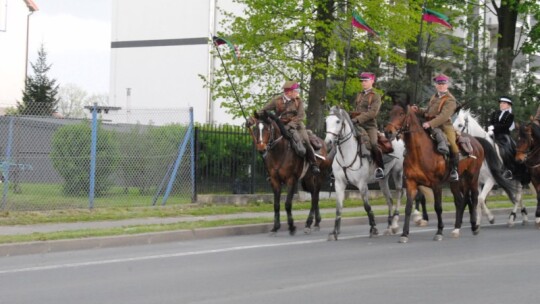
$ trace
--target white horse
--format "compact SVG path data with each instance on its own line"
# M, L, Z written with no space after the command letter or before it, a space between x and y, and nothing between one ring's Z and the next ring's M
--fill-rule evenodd
M329 146L333 146L333 149L337 149L332 166L333 174L335 178L336 206L336 216L334 229L329 235L329 240L337 240L340 231L341 217L346 188L349 183L356 186L360 192L369 220L370 227L370 236L378 235L374 215L368 200L368 184L378 181L380 188L385 195L388 207L388 227L384 234L394 234L398 232L399 210L403 193L403 156L405 147L403 141L399 140L392 141L393 151L390 161L385 163L385 178L380 180L374 180L374 172L377 166L361 153L360 144L354 134L354 124L346 111L335 106L330 109L330 114L326 117L326 132L325 143ZM388 181L391 175L396 188L396 197L397 205L393 202Z
M490 223L493 224L495 220L493 215L487 207L486 202L487 196L495 184L498 184L508 195L514 205L513 209L509 217L508 226L512 227L516 219L517 208L521 208L522 224L526 224L528 221L527 211L522 202L522 183L518 180L509 180L502 177L501 170L501 166L502 162L495 152L495 144L493 140L479 124L470 111L461 109L458 113L453 123L454 128L458 131L467 133L475 137L486 139L491 145L492 154L485 151L486 157L481 168L479 180L480 188L480 193L478 197L478 203L479 209L477 213L478 218L477 221L479 225L482 217L482 210L484 210Z

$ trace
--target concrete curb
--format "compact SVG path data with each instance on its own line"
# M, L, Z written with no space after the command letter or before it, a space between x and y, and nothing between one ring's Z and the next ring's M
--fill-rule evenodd
M269 233L273 224L253 224L247 225L229 226L210 228L187 230L170 231L132 235L124 235L105 237L97 237L78 239L47 241L39 241L22 243L4 244L0 244L0 256L10 256L34 254L42 254L52 252L56 252L105 248L142 245L175 242L231 236L249 235L258 234ZM369 223L367 217L342 218L342 226L361 225L365 225ZM387 216L376 216L380 235L386 227ZM334 225L334 219L323 219L319 227L326 229L330 232ZM510 209L497 209L492 211L494 215L509 214ZM296 220L297 230L297 234L303 233L303 222ZM443 213L443 219L448 220L454 218L454 213ZM279 233L287 233L287 225L284 221ZM429 214L433 222L436 214ZM468 220L468 213L465 214L464 223ZM401 215L401 220L403 220L404 215Z

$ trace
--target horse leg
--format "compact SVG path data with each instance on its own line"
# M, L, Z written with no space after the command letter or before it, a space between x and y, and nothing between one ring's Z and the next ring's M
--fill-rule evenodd
M489 193L492 189L495 184L493 178L489 178L484 184L479 195L478 196L478 204L477 221L480 226L481 222L482 216L482 211L485 211L487 217L490 224L494 224L495 223L495 219L492 213L487 206L486 201L487 197Z
M444 226L442 218L442 189L438 186L436 186L432 188L434 197L434 207L437 217L438 222L437 227L437 231L434 240L439 241L443 240L443 230Z
M304 229L304 233L309 234L311 233L311 226L313 222L314 217L315 219L315 223L314 228L315 232L320 230L320 226L321 218L319 207L319 191L315 190L314 190L312 191L311 192L311 206L308 218Z
M536 218L535 220L536 226L539 230L540 228L540 184L536 185L535 186L536 189L537 203L535 216Z
M336 207L336 212L335 223L333 231L328 235L328 241L333 240L338 241L338 235L340 234L341 218L344 198L345 196L345 190L347 182L341 178L339 180L337 176L335 178Z
M523 186L520 182L516 182L518 183L518 190L516 194L516 199L518 203L522 217L522 225L526 225L528 222L528 213L522 199L523 190Z
M408 235L409 235L410 223L410 219L413 205L413 201L416 196L418 191L417 186L413 181L409 180L406 181L407 185L406 189L407 187L406 193L407 199L405 209L405 216L402 235L401 236L399 242L402 243L407 243L409 238Z
M397 202L394 206L394 210L393 215L391 227L392 227L392 233L395 234L398 232L399 226L399 212L403 195L403 174L397 173L396 173L393 178L394 178L394 184L396 188L396 202Z
M294 235L296 232L296 227L294 224L294 222L292 214L292 201L294 193L296 182L297 181L292 181L288 183L287 188L287 194L286 198L285 207L287 215L287 221L290 235Z
M378 236L378 230L376 227L375 217L371 207L369 204L368 192L368 188L366 183L365 183L361 185L357 185L360 191L366 213L367 213L370 227L370 238L376 236Z
M274 196L274 225L271 231L271 235L275 235L280 228L281 225L280 220L280 206L281 186L277 183L272 183L272 185Z
M477 214L476 214L478 210L477 205L478 207L478 187L476 186L471 188L469 192L470 193L469 202L470 200L469 208L471 227L473 234L474 235L478 235L480 231L480 226L478 222L477 224L477 218L478 218Z
M450 183L451 190L453 194L454 198L455 210L455 222L454 229L450 235L455 238L459 238L465 206L465 199L463 193L466 193L467 190L465 186L460 186L461 183L466 184L464 183L468 182L462 179L458 182L454 182ZM462 194L462 188L465 188L465 190Z
M392 231L392 225L393 219L392 215L393 207L393 202L389 188L387 180L387 178L384 179L380 181L379 180L379 185L382 192L386 200L387 205L388 209L388 221L387 219L388 224L387 228L384 232L383 235L388 235L393 234Z

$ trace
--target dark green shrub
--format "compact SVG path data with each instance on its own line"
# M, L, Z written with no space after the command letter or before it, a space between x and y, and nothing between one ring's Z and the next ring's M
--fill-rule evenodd
M51 157L54 167L57 171L64 179L63 190L64 194L71 195L84 195L89 193L90 181L91 127L88 123L84 123L76 125L68 125L59 128L53 135ZM110 188L112 184L109 178L114 171L118 158L118 149L112 133L99 126L96 153L95 195L103 195Z

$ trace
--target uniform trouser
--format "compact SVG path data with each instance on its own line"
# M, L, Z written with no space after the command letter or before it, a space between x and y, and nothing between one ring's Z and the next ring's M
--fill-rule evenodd
M379 147L378 144L378 130L375 128L367 128L366 131L368 134L370 140L372 157L375 162L377 166L384 169L384 164L382 156L382 152Z
M440 127L446 135L449 142L451 154L450 159L452 163L453 170L457 170L458 165L459 161L459 149L456 142L456 132L453 126L451 125L444 125Z
M457 156L459 153L459 149L456 142L456 132L453 126L451 125L443 125L439 128L441 128L447 137L450 147L452 154Z
M310 164L316 164L316 159L315 152L312 146L311 145L307 131L304 126L300 126L297 130L301 137L304 145L306 149L306 155Z

